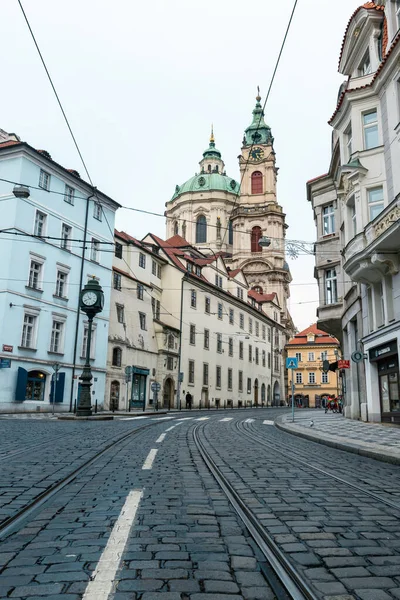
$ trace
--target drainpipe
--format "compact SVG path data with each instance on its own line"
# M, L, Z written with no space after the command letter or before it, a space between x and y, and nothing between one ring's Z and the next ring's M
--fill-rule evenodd
M88 224L88 219L90 199L94 197L96 193L92 193L86 200L86 206L84 227L83 238L83 244L81 260L80 278L79 282L78 299L77 311L75 329L74 347L73 354L72 379L71 385L70 400L69 412L72 412L73 408L73 401L74 385L73 385L76 368L76 362L78 339L79 328L80 314L80 310L79 293L82 288L83 284L84 267L85 261L86 243Z

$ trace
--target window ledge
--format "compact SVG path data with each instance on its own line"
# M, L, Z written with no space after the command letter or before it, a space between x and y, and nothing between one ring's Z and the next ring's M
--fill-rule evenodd
M48 354L50 354L60 356L64 356L64 352L57 352L49 350L48 349Z
M18 346L18 349L31 352L37 352L37 348L34 348L22 346Z
M43 293L43 289L32 287L28 285L25 285L26 289L36 292L41 293Z
M70 301L69 300L68 297L65 297L57 295L58 294L53 294L53 298L66 302Z

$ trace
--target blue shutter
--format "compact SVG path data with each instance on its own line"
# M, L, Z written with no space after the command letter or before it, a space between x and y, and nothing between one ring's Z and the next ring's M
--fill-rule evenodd
M19 366L17 374L17 379L15 395L15 401L21 402L25 400L26 396L26 390L28 375L28 371Z
M62 372L58 374L58 380L56 384L55 401L57 403L63 402L64 391L65 379L65 374L66 373Z
M52 375L51 378L50 389L49 402L52 403L53 403L53 399L54 381L54 375Z

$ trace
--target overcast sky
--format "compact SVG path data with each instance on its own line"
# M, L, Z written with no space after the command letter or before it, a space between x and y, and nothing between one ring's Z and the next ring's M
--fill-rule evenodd
M133 0L33 0L22 1L68 116L95 185L123 205L162 213L177 184L182 184L198 170L198 162L208 143L211 122L229 175L238 179L238 157L244 130L250 123L258 84L264 99L294 0L217 0L199 3L188 0L155 0L148 2ZM305 181L327 171L329 165L331 130L327 122L334 110L339 85L344 78L337 73L338 56L346 24L360 1L350 0L334 5L326 0L300 0L266 111L266 120L272 129L279 168L278 199L287 215L288 239L312 241L316 238L311 208L306 199ZM35 147L48 150L54 159L68 168L76 168L83 177L84 172L24 21L17 0L0 0L0 20L2 27L0 128L15 133ZM313 275L314 257L302 255L296 260L289 260L293 278L290 307L296 326L301 330L316 320L317 290ZM165 219L120 209L115 226L141 238L149 231L165 238Z

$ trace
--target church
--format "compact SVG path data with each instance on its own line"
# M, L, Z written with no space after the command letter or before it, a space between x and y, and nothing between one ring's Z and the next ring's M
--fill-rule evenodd
M266 123L260 96L258 92L251 123L245 131L239 157L240 181L227 175L220 151L216 147L214 135L212 130L208 149L204 150L200 165L200 171L181 185L177 185L170 201L166 203L166 239L179 235L192 245L223 257L226 265L232 271L241 271L245 277L251 291L249 295L258 301L268 294L275 293L281 310L280 323L286 327L288 339L294 334L294 326L287 307L291 274L285 258L285 235L286 231L285 214L277 199L277 177L278 173L271 129ZM262 247L259 243L261 238L268 238L269 245Z

